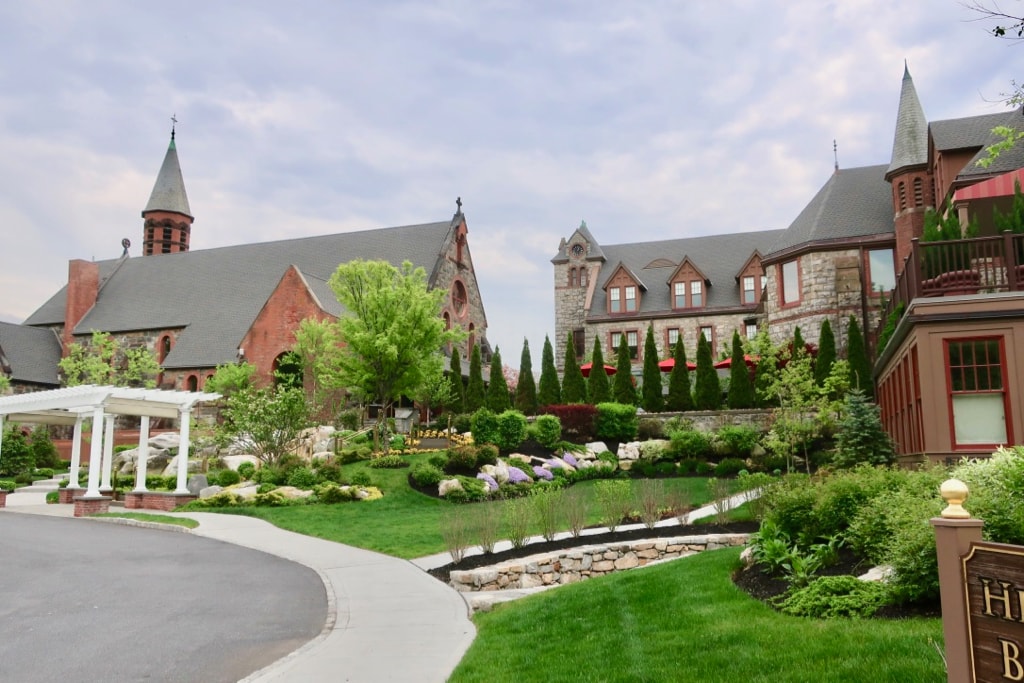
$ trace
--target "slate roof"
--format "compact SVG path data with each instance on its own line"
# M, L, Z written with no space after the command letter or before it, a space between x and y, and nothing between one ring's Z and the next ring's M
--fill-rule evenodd
M149 200L143 213L154 211L166 211L180 213L192 218L175 145L174 136L172 131L172 137Z
M162 366L169 369L214 366L234 361L239 344L290 265L296 266L325 310L338 316L343 310L326 282L340 264L357 258L374 259L385 257L396 266L407 260L426 269L432 284L439 257L456 222L433 223L319 236L99 262L101 285L96 304L73 331L80 336L96 329L112 333L183 328ZM63 323L66 286L27 319L25 325L55 325Z
M886 165L837 170L768 251L762 251L767 261L775 255L801 245L868 236L894 233L891 188L890 184L885 180Z
M585 221L581 221L580 226L566 242L560 246L558 253L551 260L552 263L566 262L570 258L567 252L568 244L572 242L574 238L578 233L589 246L586 260L601 260L607 258L597 241L590 232Z
M705 288L705 311L716 308L735 308L740 306L741 294L736 275L755 250L765 251L781 234L781 229L754 232L713 235L607 246L602 249L607 258L598 276L588 319L607 319L607 294L603 287L616 269L623 265L643 280L647 288L642 295L638 315L671 311L671 293L668 283L682 261L687 257L712 283ZM633 314L610 316L628 320ZM673 265L659 265L666 260L674 261ZM645 267L656 262L658 267Z
M894 137L893 149L889 166L886 173L890 174L902 168L926 164L928 159L928 123L907 67L905 66Z
M981 148L977 153L958 175L957 180L973 182L1005 173L1024 167L1024 144L1018 143L1008 150L1004 151L986 168L977 165L978 160L988 158L987 148L1003 139L992 134L989 128L986 138L981 142ZM1018 130L1024 129L1024 107L1008 112L1003 112L997 120L993 121L986 116L986 123L992 121L992 127L1002 125Z
M936 150L940 151L966 149L983 146L992 138L991 131L994 127L1001 125L1006 121L1010 112L1003 111L998 113L953 119L935 121L930 124L930 133Z
M0 321L0 367L0 371L9 368L11 381L60 386L56 367L62 355L60 342L55 332L49 329L34 328Z

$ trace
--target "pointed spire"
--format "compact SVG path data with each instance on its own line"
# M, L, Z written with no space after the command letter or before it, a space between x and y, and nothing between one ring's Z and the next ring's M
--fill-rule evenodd
M143 217L147 213L153 211L164 211L178 213L192 218L176 149L174 124L172 124L171 140L148 202L143 212ZM172 117L172 121L176 124L176 118Z
M907 167L925 165L927 161L928 139L928 124L907 65L905 60L905 67L897 116L891 162L886 173L887 179L900 170Z

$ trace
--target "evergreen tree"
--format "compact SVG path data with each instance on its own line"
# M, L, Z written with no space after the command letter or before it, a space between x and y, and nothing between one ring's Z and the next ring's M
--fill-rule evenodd
M448 407L453 413L460 414L466 412L466 389L462 374L461 359L457 348L453 348L450 361L450 370L449 377L452 387L452 398Z
M661 379L661 373L658 363L657 349L654 336L653 326L649 325L646 336L644 349L642 399L641 404L644 410L648 412L660 412L664 410L664 400Z
M697 348L695 392L695 406L697 410L717 410L721 404L721 390L718 376L713 364L710 344L701 332Z
M1010 231L1016 234L1020 234L1024 233L1024 193L1022 193L1020 182L1016 180L1013 200L1009 213L1003 214L997 207L993 207L993 214L994 222L999 231Z
M844 408L837 435L836 448L833 458L833 464L841 468L850 468L862 463L869 463L875 465L890 465L895 459L892 440L883 428L880 415L880 408L868 400L860 390L854 389L847 394Z
M466 411L470 413L474 413L485 405L486 394L482 374L482 365L479 344L474 344L471 355L470 368L470 372L466 389Z
M616 373L613 380L612 395L614 401L623 404L636 405L637 399L636 391L632 377L632 366L630 350L627 344L626 335L622 333L617 351Z
M688 411L693 409L693 400L691 392L689 372L682 336L680 335L674 347L673 352L674 365L669 375L667 403L667 409L674 411Z
M855 316L851 315L847 337L847 356L852 377L852 387L861 389L871 401L874 396L874 388L870 362L863 336Z
M516 389L515 408L525 415L535 415L538 407L537 389L532 369L532 364L528 341L525 337L524 340L519 372L519 381Z
M588 397L590 403L595 404L611 401L611 389L609 379L604 367L604 360L599 337L595 335L594 343L591 361L591 370L588 380Z
M542 355L542 366L538 390L538 406L556 405L561 403L561 389L554 361L552 345L546 335Z
M497 415L511 408L510 394L504 374L500 353L500 348L496 348L492 357L490 366L489 381L486 392L485 406Z
M738 332L734 331L732 342L732 348L729 391L728 396L728 405L730 409L742 409L751 408L755 405L754 389L751 379L750 372L745 361L742 343Z
M835 340L829 320L826 318L822 323L819 336L818 353L815 362L814 370L815 374L815 381L818 386L824 386L825 381L831 372L832 366L836 358L836 353Z
M587 403L587 388L575 352L574 335L570 332L567 337L563 369L562 392L562 402L567 404L574 403Z
M794 328L792 355L795 357L799 354L802 354L806 352L806 344L804 340L799 325Z

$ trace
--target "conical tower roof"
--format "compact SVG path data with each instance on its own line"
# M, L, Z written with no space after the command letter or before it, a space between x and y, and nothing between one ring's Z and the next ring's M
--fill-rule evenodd
M891 161L886 173L887 178L903 168L925 165L927 161L928 145L928 124L908 68L905 63L905 68L896 123Z
M147 205L143 211L143 215L152 211L164 211L182 214L190 218L194 218L191 213L176 149L174 132L172 131L170 143Z

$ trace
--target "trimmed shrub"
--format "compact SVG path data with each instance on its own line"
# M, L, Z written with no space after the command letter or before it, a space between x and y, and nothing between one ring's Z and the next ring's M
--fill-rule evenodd
M444 453L436 453L429 456L427 462L441 470L444 469L448 462L448 456Z
M497 433L496 440L492 441L488 440L480 443L493 443L507 451L515 450L525 439L527 434L527 420L523 414L514 410L506 410L497 416Z
M45 502L48 504L55 504L59 502L59 491L48 491L45 496Z
M334 504L355 501L358 489L351 487L344 489L334 483L327 483L316 486L314 490L317 498L320 502L327 504Z
M221 487L226 487L240 483L241 479L241 475L236 471L228 469L229 470L224 470L219 474L217 482Z
M59 469L62 465L58 452L51 439L47 426L40 425L33 430L29 437L29 447L33 455L34 466L38 468L46 468Z
M673 460L690 459L700 459L708 457L712 451L711 441L707 434L696 430L671 431L669 438L669 443L664 450L665 456Z
M250 462L243 462L239 464L237 471L240 476L245 479L248 480L252 478L255 472L256 468L254 464Z
M356 471L350 477L352 485L361 486L372 486L372 480L370 474L365 471Z
M499 425L499 421L497 415L487 408L481 408L474 413L472 417L472 432L474 442L478 444L490 443L495 444L499 443L500 438Z
M561 422L557 416L548 414L537 416L533 423L528 429L528 434L540 444L546 448L554 449L562 437L562 429Z
M596 436L600 439L606 439L618 441L629 441L634 439L637 433L639 422L635 406L617 403L603 403L596 406L596 417L594 423L594 429Z
M741 458L746 458L750 456L753 450L757 445L760 438L760 432L752 427L735 425L731 425L720 428L716 434L718 440L722 445L726 454Z
M17 487L17 483L12 480L0 480L0 491L13 492Z
M20 429L9 428L4 432L2 450L0 450L0 473L11 476L30 472L35 465L32 452L27 443L25 437Z
M815 579L808 585L789 594L780 605L780 610L786 614L816 618L864 618L872 616L880 607L887 603L888 595L887 587L883 583L863 581L854 576L842 575L838 576L825 576Z
M746 465L744 461L737 458L725 458L715 466L714 471L716 477L723 477L734 476L745 469Z
M317 477L315 473L307 467L295 467L288 473L287 480L288 485L296 488L305 489L311 489L317 484Z
M430 486L436 486L444 477L443 470L428 462L426 463L420 463L412 467L409 476L416 485L422 488Z
M480 467L484 465L496 465L499 457L499 451L498 447L492 444L483 444L476 447L476 466Z
M449 449L447 462L445 470L450 472L457 471L474 471L477 467L477 448L472 445L461 445Z
M343 476L341 468L337 463L327 460L322 460L313 465L319 481L326 482L343 483Z
M453 416L451 425L453 430L460 433L467 433L472 431L472 414L468 413L463 413Z

